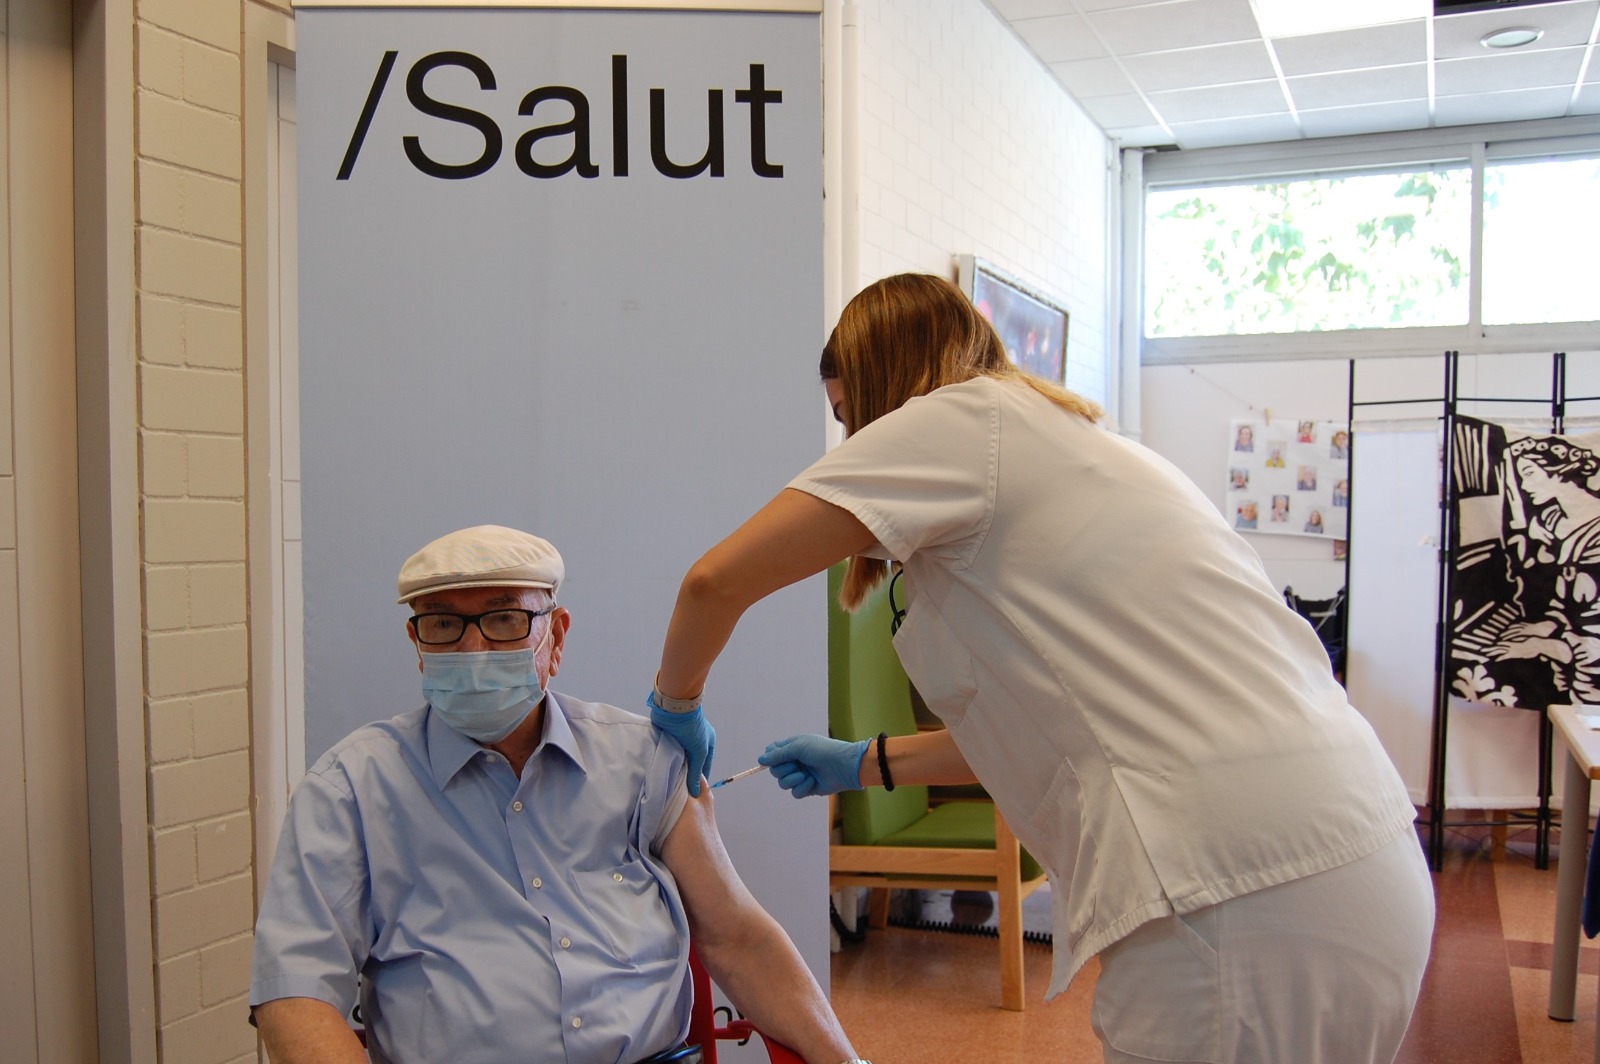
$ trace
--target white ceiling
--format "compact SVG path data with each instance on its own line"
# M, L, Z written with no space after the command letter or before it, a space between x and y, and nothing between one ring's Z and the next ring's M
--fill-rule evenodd
M1253 0L989 0L992 5L1098 123L1125 146L1173 145L1192 148L1581 115L1600 114L1600 0L1564 0L1418 19L1363 29L1276 38L1262 37ZM1479 43L1486 33L1511 26L1543 28L1544 37L1522 48L1494 52Z

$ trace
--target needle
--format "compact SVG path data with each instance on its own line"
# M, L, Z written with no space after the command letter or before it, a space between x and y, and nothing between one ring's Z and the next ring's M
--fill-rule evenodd
M721 787L725 785L753 775L764 770L765 766L757 765L714 783L711 785L713 789Z

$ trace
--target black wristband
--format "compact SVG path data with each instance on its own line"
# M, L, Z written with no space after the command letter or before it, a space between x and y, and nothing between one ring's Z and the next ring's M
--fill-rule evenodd
M885 745L887 737L887 732L880 732L877 738L877 757L881 775L883 788L887 791L892 791L896 788L890 774Z

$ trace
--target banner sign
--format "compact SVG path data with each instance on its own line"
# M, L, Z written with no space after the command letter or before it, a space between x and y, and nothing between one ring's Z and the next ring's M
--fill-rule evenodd
M824 404L815 367L823 339L820 29L816 13L308 7L297 14L299 258L307 757L313 760L355 726L421 705L417 660L396 601L395 575L408 554L443 532L484 522L515 526L549 538L564 555L568 576L559 599L574 615L556 690L642 711L679 581L691 563L824 451ZM716 771L746 768L772 738L826 728L826 594L820 577L780 593L750 612L718 666L706 702L719 730ZM826 932L816 910L826 876L825 808L752 783L718 817L739 870L825 976Z

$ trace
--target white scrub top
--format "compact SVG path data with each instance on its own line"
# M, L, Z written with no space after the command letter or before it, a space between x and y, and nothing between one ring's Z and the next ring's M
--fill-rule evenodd
M1029 851L1046 867L1053 888L1054 970L1049 995L1060 993L1087 959L1154 917L1185 912L1356 860L1408 830L1416 810L1369 724L1347 701L1317 636L1272 587L1256 554L1184 474L1152 452L1064 410L1021 382L981 377L916 398L853 435L788 485L850 511L872 531L888 556L903 562L906 618L894 642L908 674Z

